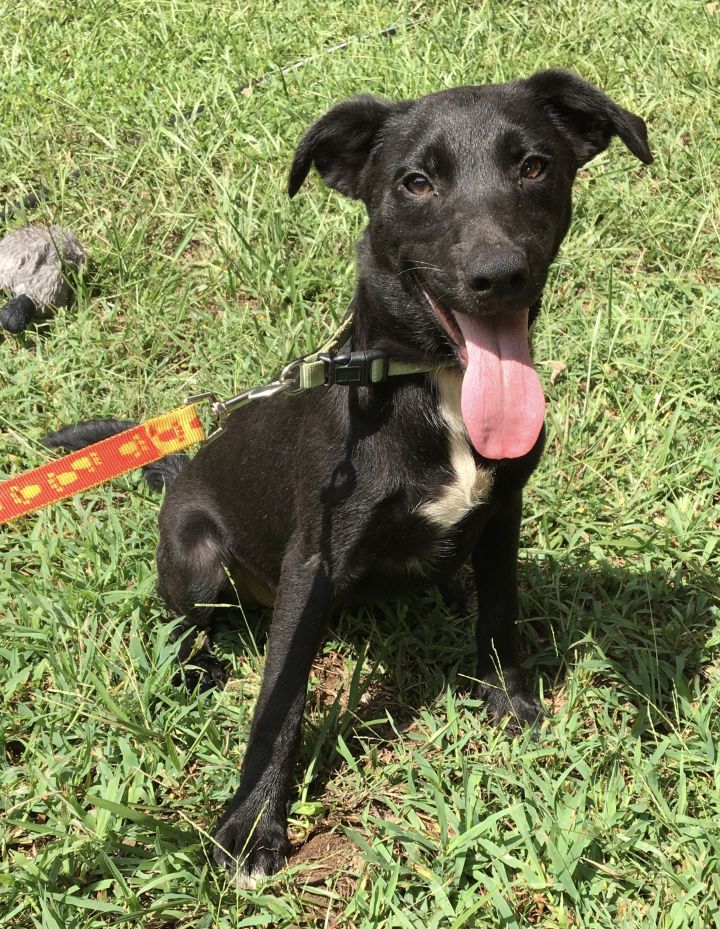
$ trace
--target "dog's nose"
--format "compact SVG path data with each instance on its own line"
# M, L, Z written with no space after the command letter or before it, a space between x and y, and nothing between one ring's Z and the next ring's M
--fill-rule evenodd
M468 286L480 297L504 297L519 294L529 281L529 268L526 256L521 250L491 250L476 255L468 272Z

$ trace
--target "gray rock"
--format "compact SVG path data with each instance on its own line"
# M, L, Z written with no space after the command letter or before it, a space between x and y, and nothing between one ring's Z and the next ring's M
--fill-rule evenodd
M71 290L65 275L67 271L77 272L86 260L86 251L72 230L55 225L46 227L38 226L24 227L11 232L0 241L0 289L9 290L14 298L0 311L0 323L11 331L19 331L25 328L31 317L45 318L54 309L68 305L71 297Z

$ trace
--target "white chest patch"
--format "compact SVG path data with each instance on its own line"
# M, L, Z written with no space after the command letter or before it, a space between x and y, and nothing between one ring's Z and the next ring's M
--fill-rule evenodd
M438 411L444 428L448 435L450 455L449 470L449 481L435 499L423 503L419 508L420 513L442 529L447 530L461 520L470 511L488 500L492 483L492 472L476 465L461 413L461 397L462 375L458 370L443 370L434 376L438 397Z

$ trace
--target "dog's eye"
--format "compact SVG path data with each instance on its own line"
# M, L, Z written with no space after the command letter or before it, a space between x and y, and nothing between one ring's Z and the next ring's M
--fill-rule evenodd
M433 192L433 186L427 178L421 174L416 173L410 175L404 179L403 183L407 190L417 196L423 196Z
M526 158L521 167L521 177L524 179L536 179L542 174L546 166L544 161L537 157Z

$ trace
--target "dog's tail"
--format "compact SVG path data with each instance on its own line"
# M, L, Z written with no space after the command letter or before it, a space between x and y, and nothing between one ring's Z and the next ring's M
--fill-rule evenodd
M108 418L81 422L63 427L56 431L49 433L39 440L46 448L59 448L71 452L79 450L102 440L118 434L136 426L136 422ZM152 490L159 491L170 486L190 458L184 453L174 453L142 468L144 480Z

